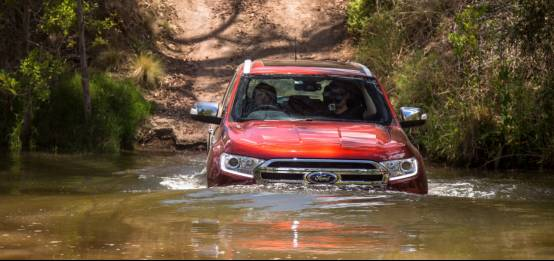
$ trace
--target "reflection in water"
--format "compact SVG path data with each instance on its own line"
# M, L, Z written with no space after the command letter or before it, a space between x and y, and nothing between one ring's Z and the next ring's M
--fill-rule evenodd
M291 229L293 233L293 242L292 247L294 248L298 248L298 227L300 223L299 221L295 220L292 222Z
M268 234L258 237L257 240L239 239L234 242L235 248L264 252L269 251L287 253L294 251L298 253L317 255L323 255L338 254L353 251L357 249L380 248L384 247L386 243L384 237L374 237L374 235L382 235L384 229L379 226L364 226L358 227L354 230L331 222L320 220L297 219L290 221L269 221L248 224L251 226L262 226L267 228ZM239 226L241 224L233 224Z
M204 155L172 155L73 156L38 154L29 154L14 162L1 161L0 169L0 259L78 258L97 259L145 258L150 259L263 259L286 258L304 259L323 258L327 259L434 258L551 258L554 254L554 195L554 177L538 173L524 174L467 173L430 169L430 195L425 196L386 191L377 191L355 186L346 187L326 186L309 187L274 184L263 186L236 186L206 189L203 171Z

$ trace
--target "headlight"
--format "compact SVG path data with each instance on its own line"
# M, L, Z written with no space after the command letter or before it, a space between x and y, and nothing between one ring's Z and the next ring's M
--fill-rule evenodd
M245 177L254 178L254 169L265 161L260 159L250 157L240 156L222 153L220 159L220 165L223 171L237 175Z
M393 180L391 181L412 177L417 175L418 169L418 163L416 158L408 158L410 159L395 160L382 162L381 164L389 171L390 175L389 180Z

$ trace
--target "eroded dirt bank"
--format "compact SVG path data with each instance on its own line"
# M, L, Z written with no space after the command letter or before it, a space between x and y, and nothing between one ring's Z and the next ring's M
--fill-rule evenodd
M188 115L191 105L197 101L219 101L236 67L246 59L277 58L294 58L295 50L298 59L327 59L343 61L352 59L352 49L346 33L345 16L346 0L257 0L239 1L217 0L169 0L166 4L173 9L169 22L170 36L158 44L159 51L165 60L168 74L160 87L148 93L147 98L155 102L157 108L146 129L149 133L143 141L142 148L184 149L204 145L208 125L192 121Z

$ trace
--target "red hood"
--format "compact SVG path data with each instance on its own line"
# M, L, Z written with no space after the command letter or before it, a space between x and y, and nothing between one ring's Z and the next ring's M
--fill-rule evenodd
M228 134L229 138L226 142L225 151L232 153L266 159L273 158L320 158L384 160L402 158L406 157L407 150L406 146L407 138L400 129L393 127L384 127L380 125L367 123L322 122L312 121L249 121L241 123L229 123Z

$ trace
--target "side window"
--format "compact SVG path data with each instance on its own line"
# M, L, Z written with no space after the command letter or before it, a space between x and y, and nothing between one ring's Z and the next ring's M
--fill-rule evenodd
M219 108L218 117L222 117L224 114L227 108L226 107L228 104L233 88L234 87L237 74L237 72L235 72L235 73L227 88L227 89Z

